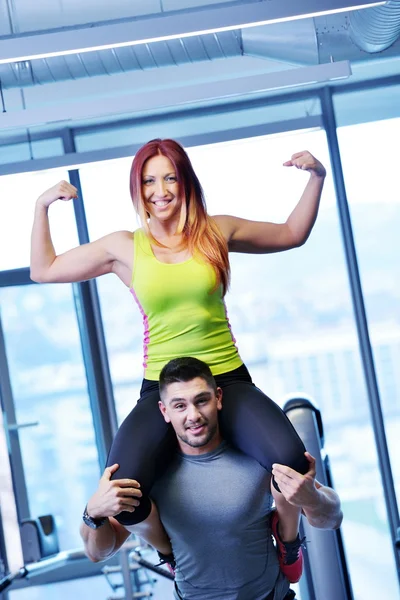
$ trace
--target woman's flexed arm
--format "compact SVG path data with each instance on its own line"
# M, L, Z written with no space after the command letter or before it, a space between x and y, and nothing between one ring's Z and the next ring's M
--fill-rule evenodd
M34 220L31 238L31 256L30 275L32 280L43 283L56 282L74 282L87 280L112 271L115 258L114 248L118 242L117 238L121 235L121 232L110 234L92 243L81 245L58 256L56 255L52 241L49 224L48 213L49 205L58 200L68 201L77 197L77 189L66 181L62 181L45 192L39 197L36 203Z
M306 151L292 155L290 160L284 163L284 166L294 166L299 169L307 171L311 174L308 182L298 203L288 218L286 223L290 230L294 239L301 245L308 239L315 222L318 212L322 190L326 174L325 168L313 155Z
M299 201L285 223L258 222L225 215L214 217L225 236L229 246L230 251L249 253L260 253L277 252L300 246L305 243L314 225L318 212L321 194L326 173L322 164L312 155L308 151L293 154L290 160L285 162L284 166L293 167L310 172L310 178Z

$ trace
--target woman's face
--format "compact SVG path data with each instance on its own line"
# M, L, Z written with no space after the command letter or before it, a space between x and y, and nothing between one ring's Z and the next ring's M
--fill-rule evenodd
M165 155L156 155L145 162L142 172L142 196L145 203L145 207L151 218L155 218L163 221L167 221L175 217L179 217L182 203L176 171L170 160Z

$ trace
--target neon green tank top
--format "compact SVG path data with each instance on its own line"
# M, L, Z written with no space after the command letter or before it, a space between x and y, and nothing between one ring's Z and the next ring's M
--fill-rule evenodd
M172 358L187 356L195 357L207 363L214 375L225 373L243 365L237 350L228 319L221 285L212 293L216 280L216 275L211 265L194 257L178 264L167 264L160 261L154 255L149 239L143 230L139 229L134 232L134 262L131 286L131 291L142 315L144 327L144 378L152 380L158 380L161 369Z

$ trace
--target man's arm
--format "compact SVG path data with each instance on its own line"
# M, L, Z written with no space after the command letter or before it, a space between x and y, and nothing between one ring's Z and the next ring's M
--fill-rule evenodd
M80 528L80 532L84 545L85 552L89 559L94 562L99 562L109 558L118 551L131 534L114 518L109 517L104 525L95 530L82 523Z
M307 451L305 455L310 464L309 472L303 475L286 466L278 464L273 464L272 473L283 495L288 502L293 505L301 508L303 513L307 519L311 526L322 529L337 529L342 524L343 517L339 495L332 489L319 483L316 479L315 459Z
M80 528L80 532L88 558L94 562L98 562L109 558L119 550L130 534L113 516L123 511L133 512L139 504L139 499L142 495L137 481L129 479L111 480L111 476L120 467L116 464L106 468L100 480L98 488L89 501L86 508L88 515L94 519L106 518L106 522L97 529L92 529L83 522Z
M169 555L172 551L170 540L160 520L157 508L153 502L148 518L138 524L124 527L113 517L123 511L134 512L135 508L139 505L141 496L140 485L136 480L128 479L111 480L112 475L120 467L116 464L105 469L97 490L90 499L86 508L87 515L93 519L106 519L105 523L96 529L92 529L84 523L80 526L80 533L84 543L85 551L89 559L95 562L105 560L117 552L132 532L164 555Z
M315 485L319 494L319 498L316 506L302 507L302 511L310 524L314 527L322 529L336 529L340 527L343 519L343 514L341 510L341 505L339 496L331 487L324 486L315 479Z

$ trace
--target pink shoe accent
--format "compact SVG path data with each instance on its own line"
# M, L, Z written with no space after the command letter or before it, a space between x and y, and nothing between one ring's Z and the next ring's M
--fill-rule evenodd
M301 546L303 542L299 537L294 542L284 543L280 537L278 530L279 519L277 511L275 510L272 515L271 524L272 533L275 539L280 569L290 583L296 583L300 580L303 570L303 554ZM298 550L297 548L298 558L291 564L286 564L286 559L289 545L291 552L295 552L297 543L298 543Z

